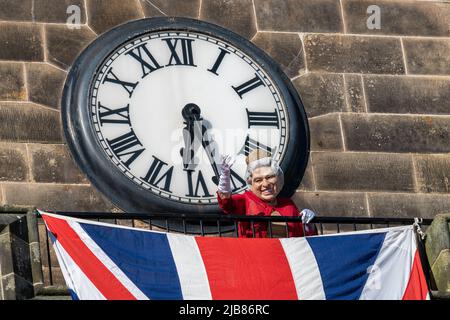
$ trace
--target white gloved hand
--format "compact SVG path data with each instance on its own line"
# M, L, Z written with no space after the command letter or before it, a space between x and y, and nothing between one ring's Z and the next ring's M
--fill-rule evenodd
M305 223L309 223L315 216L315 213L311 210L307 209L303 209L301 212L302 216L302 223L307 224Z
M220 172L218 187L219 192L224 193L231 193L230 169L233 164L235 160L231 156L227 155L222 155L221 157Z

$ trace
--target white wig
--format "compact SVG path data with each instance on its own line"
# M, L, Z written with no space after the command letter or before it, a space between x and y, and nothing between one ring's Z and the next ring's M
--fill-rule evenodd
M284 184L284 174L281 168L275 160L270 157L265 157L253 161L248 164L245 176L248 185L251 185L252 181L252 174L255 169L262 167L269 167L272 169L272 173L276 175L278 180L278 184L281 190Z

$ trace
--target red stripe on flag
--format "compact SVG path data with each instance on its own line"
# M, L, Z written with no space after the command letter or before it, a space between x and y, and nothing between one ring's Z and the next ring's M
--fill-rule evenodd
M278 239L238 239L195 237L204 263L210 286L212 298L220 300L231 299L247 300L251 299L272 300L279 300L298 299L296 289L286 255Z
M106 299L117 300L134 300L136 299L123 285L91 251L80 238L76 232L71 228L67 221L45 215L42 215L50 231L65 250L84 273L95 286L103 295Z
M427 283L423 271L418 250L417 249L414 258L413 265L407 287L404 294L402 300L427 300L428 288Z

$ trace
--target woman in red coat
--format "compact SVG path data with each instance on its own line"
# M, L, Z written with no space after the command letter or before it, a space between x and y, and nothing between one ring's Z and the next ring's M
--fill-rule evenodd
M221 171L217 195L219 204L224 213L231 214L268 216L302 216L302 223L288 222L289 237L300 237L305 235L303 231L304 229L307 236L318 234L314 226L308 223L315 215L311 210L305 209L301 213L291 199L287 198L277 197L283 186L284 182L283 172L276 162L264 152L255 149L246 159L247 165L246 179L251 189L242 194L231 195L230 174L230 169L232 162L230 157L224 157L221 166ZM239 237L257 237L259 238L268 236L268 224L263 222L254 222L253 229L250 222L239 222Z

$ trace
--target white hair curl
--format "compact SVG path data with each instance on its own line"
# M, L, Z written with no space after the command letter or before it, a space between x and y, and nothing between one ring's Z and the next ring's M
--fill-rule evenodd
M263 157L265 158L258 159L251 162L247 165L247 169L245 174L245 178L247 182L248 185L251 185L252 181L252 174L255 169L262 167L269 167L271 168L273 173L277 176L278 182L277 182L280 187L280 189L283 187L284 183L284 174L282 170L277 161L269 157Z

